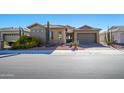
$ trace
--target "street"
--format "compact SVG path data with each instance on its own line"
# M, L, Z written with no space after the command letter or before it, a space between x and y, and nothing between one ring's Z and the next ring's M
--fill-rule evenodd
M56 51L51 54L18 54L5 56L0 58L0 78L7 79L7 78L12 79L124 79L124 53L121 52L117 50L111 50L110 48L111 53L106 50L107 53L105 55L105 49L103 52L99 53L102 50L98 50L99 52L92 52L96 50L90 49L88 49L88 51L90 50L90 52L85 51L84 54L79 53L80 54L75 54L79 52L74 52L72 51L74 54L71 53L72 52L66 53L67 52L60 53L60 56Z

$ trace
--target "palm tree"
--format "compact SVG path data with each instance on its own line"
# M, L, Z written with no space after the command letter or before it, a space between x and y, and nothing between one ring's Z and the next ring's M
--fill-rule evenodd
M110 29L109 28L108 26L108 31L107 31L105 36L106 42L109 46L110 45L112 44L112 33Z
M21 27L19 27L19 35L20 37L24 35L24 29Z
M21 28L21 27L19 27L19 37L21 37L21 31L22 33Z
M46 45L50 44L49 43L50 37L49 39L50 34L49 36L50 30L50 25L49 21L47 21L46 34Z

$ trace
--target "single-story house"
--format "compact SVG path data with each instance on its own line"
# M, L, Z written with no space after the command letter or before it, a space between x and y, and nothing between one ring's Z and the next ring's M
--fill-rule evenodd
M120 44L124 44L124 26L112 26L109 30L112 34L112 41L114 41L116 43Z
M30 30L26 28L16 28L12 27L8 27L6 28L0 28L0 48L3 48L3 42L6 41L8 42L10 46L11 46L13 42L17 41L17 40L20 36L21 35L27 35L28 37L29 33Z
M68 25L50 25L49 28L49 38L50 42L48 43L55 44L63 44L75 41L79 41L81 44L92 43L99 43L99 31L102 29L92 27L85 25L78 28L73 27ZM8 41L11 45L11 43L16 41L19 37L21 35L27 35L38 38L40 40L45 43L46 41L46 33L47 25L43 25L38 23L33 23L35 24L30 25L26 28L0 28L0 36L2 41Z
M124 44L124 26L112 26L112 27L108 29L108 32L110 32L110 37L113 42L119 44ZM105 32L101 32L100 35L100 42L106 42L107 34L107 31L103 31Z
M66 25L67 26L61 25L50 25L50 42L53 43L57 44L60 43L66 43L71 42L75 40L76 42L77 40L81 43L99 43L99 31L102 29L92 27L85 25L78 28L73 27ZM27 27L31 30L31 36L37 37L41 39L45 42L46 36L45 34L47 33L45 31L46 25L42 25L37 23L34 24ZM40 31L41 30L43 31Z
M49 36L50 42L50 43L55 44L67 43L66 42L66 34L69 33L73 33L73 28L72 30L73 27L66 26L62 25L51 25L49 26L50 32L49 30L50 34L49 32L50 36L49 34L50 38ZM43 40L41 41L46 42L46 30L47 26L46 25L42 25L38 23L34 23L36 24L33 24L27 27L28 28L30 29L30 35L37 38Z

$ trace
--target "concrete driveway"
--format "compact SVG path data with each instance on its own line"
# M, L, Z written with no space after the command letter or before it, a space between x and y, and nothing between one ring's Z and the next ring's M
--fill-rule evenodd
M89 43L91 44L80 44L80 47L84 49L82 50L78 50L74 51L70 50L61 50L63 51L59 50L56 50L51 53L51 55L75 55L73 56L78 55L83 55L81 56L86 55L97 55L95 56L100 55L121 55L122 54L123 56L124 52L124 51L118 50L111 47L105 46L101 44L91 43L93 44Z
M107 47L101 44L93 43L83 43L85 44L80 44L80 47L85 48L102 48Z

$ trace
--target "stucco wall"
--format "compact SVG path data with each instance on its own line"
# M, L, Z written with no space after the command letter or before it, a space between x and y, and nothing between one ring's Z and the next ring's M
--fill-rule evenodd
M106 42L105 37L106 33L105 32L103 33L99 33L99 42Z
M116 43L124 44L124 32L113 32L112 34L114 38L115 41L116 39Z
M65 28L50 28L50 31L54 32L53 33L53 38L51 39L50 37L50 43L55 44L57 44L66 43L66 39ZM37 25L34 26L29 29L31 30L30 35L33 37L35 37L42 40L44 42L46 42L46 34L45 27ZM43 29L45 30L42 32L32 32L33 29L38 29L36 30ZM59 32L61 32L62 37L60 41L59 37Z
M113 41L116 41L116 43L123 44L124 44L124 31L119 31L121 32L117 31L116 32L112 32L112 37Z
M46 32L44 27L37 25L36 25L30 28L30 36L34 37L40 40L44 43L46 42ZM45 31L39 32L34 32L31 30L35 30L33 29L38 30L43 29Z
M96 33L96 42L99 43L99 31L90 31L92 30L87 31L79 30L75 30L74 35L74 40L77 40L77 33Z
M66 38L65 29L63 28L53 28L49 29L53 32L53 40L52 38L51 43L56 43L54 44L60 43L58 44L62 43L66 43ZM59 37L59 32L61 32L62 38L60 41Z
M120 35L120 43L123 43L124 45L124 32L121 32Z

